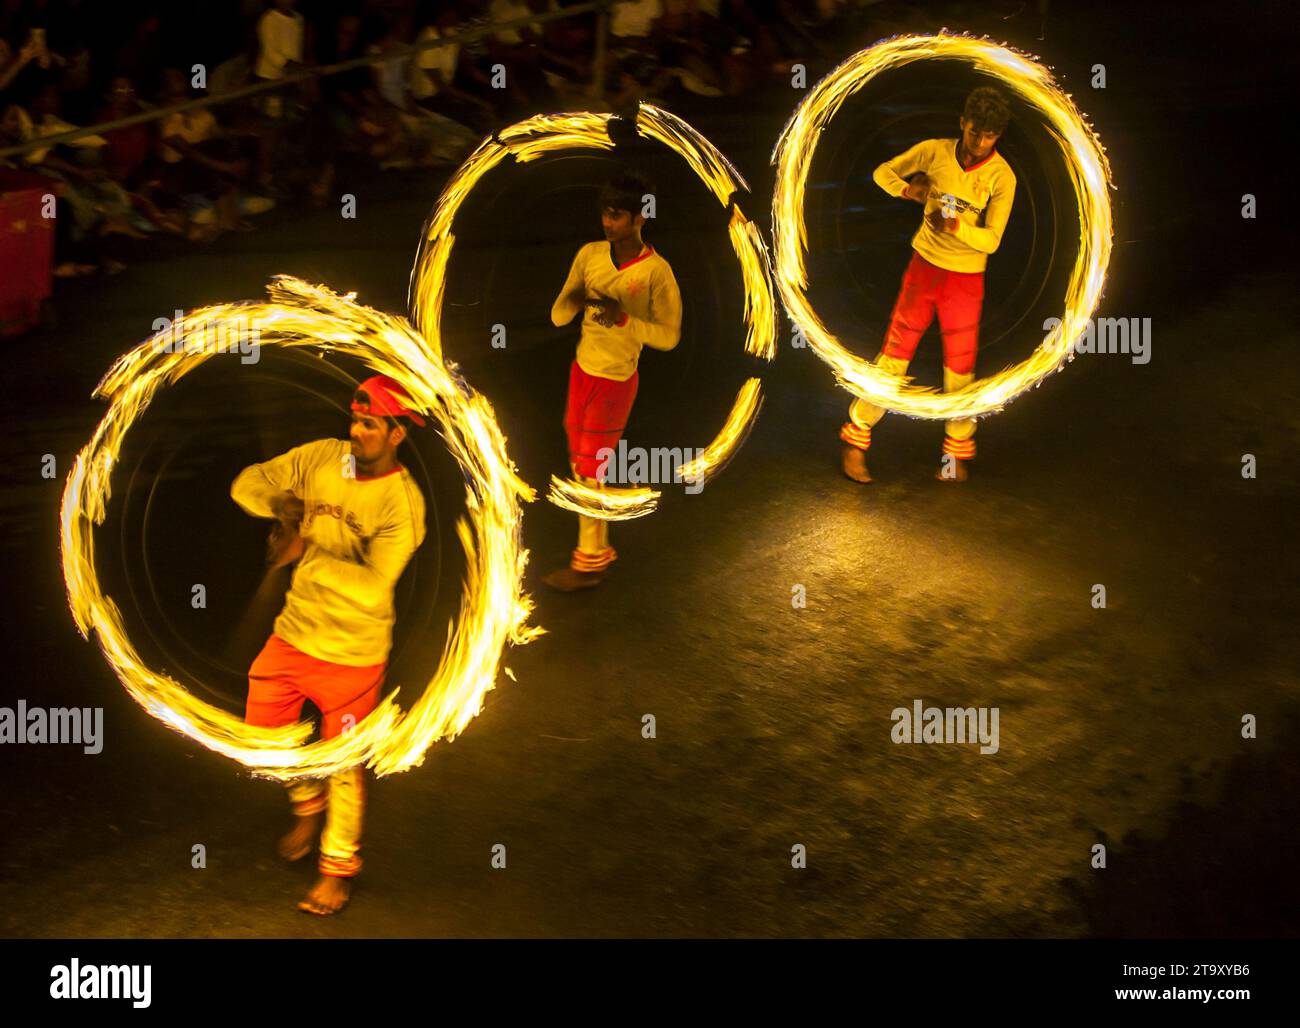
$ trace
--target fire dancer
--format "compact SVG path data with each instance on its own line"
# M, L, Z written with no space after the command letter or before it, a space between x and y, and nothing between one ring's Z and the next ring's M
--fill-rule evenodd
M973 381L987 257L998 249L1013 203L1016 179L1007 161L994 148L1010 119L1009 106L1000 91L981 86L966 98L959 139L927 139L875 168L874 182L889 194L925 205L924 220L912 240L913 255L904 275L876 366L899 376L905 373L919 342L937 312L943 341L945 392L957 391ZM850 407L850 420L841 427L843 473L863 484L871 481L865 458L871 444L872 428L885 413L885 409L858 398ZM948 420L938 478L943 481L966 481L966 462L975 457L975 419Z
M397 460L397 449L408 433L402 418L422 427L425 421L407 407L408 399L394 379L376 375L363 382L353 395L350 440L322 439L299 446L272 460L243 469L232 485L231 496L249 514L279 521L271 536L269 563L274 569L298 562L282 609L269 639L250 668L246 722L260 726L281 726L298 721L304 700L310 699L322 715L321 738L331 739L359 723L375 706L385 676L394 620L393 591L403 569L425 536L425 501L410 473ZM298 909L320 915L337 914L349 900L352 879L363 866L359 852L365 796L364 769L358 765L321 780L297 781L287 787L297 823L279 842L279 855L292 862L308 855L323 818L318 879Z
M569 456L575 478L593 488L600 486L599 450L617 447L637 392L639 355L643 346L670 352L679 342L682 312L680 292L669 263L640 237L646 218L642 210L652 194L647 181L632 174L612 178L600 192L599 205L605 240L588 243L577 252L566 281L552 308L552 322L558 327L569 323L580 311L586 310L576 356L571 366L564 424L568 441ZM617 554L609 543L609 522L579 514L579 540L568 565L544 577L545 584L568 593L598 585Z

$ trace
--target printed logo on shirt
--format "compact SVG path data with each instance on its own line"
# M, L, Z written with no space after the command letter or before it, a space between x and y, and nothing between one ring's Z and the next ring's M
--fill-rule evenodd
M951 207L960 211L972 213L978 217L983 215L985 207L979 207L967 201L936 189L932 188L930 192L930 197L938 197L940 203L947 207Z
M646 288L646 283L644 279L640 279L630 283L627 287L626 291L628 298L634 297Z
M348 510L345 515L341 505L333 505L319 501L311 508L310 516L331 516L337 520L341 520L359 537L364 537L364 530L354 512Z

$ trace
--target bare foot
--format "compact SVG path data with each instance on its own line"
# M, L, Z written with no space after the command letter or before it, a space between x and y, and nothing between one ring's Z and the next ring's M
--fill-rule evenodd
M844 442L842 449L842 466L844 474L852 480L862 483L870 483L872 479L869 473L865 459L865 451Z
M542 581L550 587L559 591L572 592L597 586L603 581L604 575L599 572L580 572L565 566L545 576Z
M350 879L331 876L321 875L304 900L298 904L298 910L323 916L333 915L342 911L349 901L351 885Z
M964 482L968 480L968 473L963 460L958 459L946 460L941 462L936 479L943 482Z
M284 859L292 862L303 858L311 852L312 843L320 829L322 816L318 813L305 816L297 817L294 827L279 840L278 847L279 855Z

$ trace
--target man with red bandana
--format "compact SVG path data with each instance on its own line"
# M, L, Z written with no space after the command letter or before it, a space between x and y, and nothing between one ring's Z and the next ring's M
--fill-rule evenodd
M393 378L375 376L362 383L353 395L350 440L322 439L295 448L275 459L243 469L232 485L231 496L249 515L276 519L269 562L273 568L298 563L272 635L250 667L246 722L260 727L295 723L308 699L322 714L321 737L328 740L356 726L375 706L385 676L394 620L393 590L407 562L425 537L425 504L417 483L395 455L408 430L399 418L424 426ZM307 856L323 819L317 882L298 908L319 915L336 914L348 903L352 878L361 870L360 841L365 798L364 769L358 765L321 780L298 781L287 786L297 823L280 841L280 855L291 861Z
M981 86L968 96L960 122L961 138L925 140L876 168L873 179L888 194L925 205L924 218L912 241L913 254L903 278L877 366L898 376L905 374L919 341L937 314L943 342L945 392L957 391L973 381L987 257L998 249L1013 203L1017 178L994 146L1009 122L1010 112L1005 98L995 89ZM872 440L872 429L886 410L859 398L850 407L850 420L841 427L843 473L862 483L871 482L865 457ZM938 478L942 481L966 481L966 462L975 457L974 419L948 420Z

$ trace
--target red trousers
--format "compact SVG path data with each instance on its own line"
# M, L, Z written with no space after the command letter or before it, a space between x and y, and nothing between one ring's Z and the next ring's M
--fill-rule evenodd
M984 272L953 272L934 266L914 251L902 281L881 352L874 364L895 375L904 375L921 338L938 314L944 354L944 392L957 391L973 381L984 286ZM884 416L885 409L859 398L850 406L850 419L841 428L840 436L843 441L864 451L870 447L873 426ZM975 457L974 431L977 423L972 419L954 419L947 421L943 453L964 461Z
M962 376L973 372L978 342L979 325L984 289L984 272L955 272L935 267L913 250L913 256L906 270L892 314L883 350L884 355L910 362L920 340L938 313L946 369Z
M586 374L575 360L571 367L564 423L567 436L570 461L577 475L596 480L601 459L597 456L602 448L616 448L625 428L637 391L639 373L635 372L628 380L621 382Z

